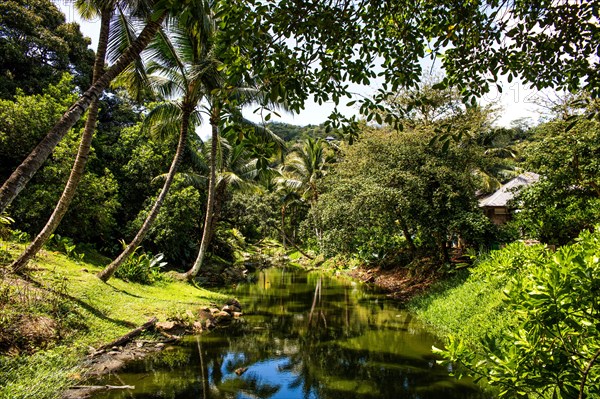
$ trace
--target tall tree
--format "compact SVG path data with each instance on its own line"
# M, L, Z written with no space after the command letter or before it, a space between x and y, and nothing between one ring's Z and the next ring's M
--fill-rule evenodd
M51 216L42 230L22 254L11 265L14 271L19 271L25 267L28 262L43 246L58 226L67 211L85 171L85 166L88 158L97 121L99 98L94 98L91 102L87 114L87 119L73 167L63 192ZM143 5L133 1L123 5L113 1L94 4L81 0L77 4L79 10L83 17L90 19L99 16L101 21L100 30L92 83L96 82L103 72L106 55L109 50L117 54L119 49L109 49L109 42L120 47L124 47L135 39L134 34L129 28L129 22L125 15L124 9L129 6L127 13L132 16L145 11ZM115 9L118 17L113 20ZM111 22L113 26L113 33L111 38Z
M99 100L97 97L92 100L88 110L86 123L74 164L70 175L63 192L52 214L43 229L21 255L11 264L11 268L17 272L23 269L34 255L35 256L50 237L57 227L65 214L75 194L77 187L83 176L86 164L90 151L98 114L98 104ZM104 4L104 8L97 10L100 15L101 21L99 38L95 61L94 63L92 83L95 83L104 71L105 56L107 51L109 38L111 17L113 13L113 6L109 4Z
M103 91L110 83L117 76L135 60L152 39L170 12L182 12L189 8L199 7L195 2L187 2L174 4L157 1L152 12L147 13L144 27L137 38L131 42L110 68L89 88L83 94L60 119L37 146L4 183L0 189L0 210L6 209L48 157L69 129L78 121L94 99L99 97Z
M105 283L140 244L157 216L167 194L184 155L189 131L197 126L201 120L200 113L201 100L206 96L205 81L214 81L219 63L212 55L213 48L210 41L215 27L211 11L208 6L203 15L202 31L197 31L192 34L187 33L185 27L172 26L168 31L161 31L160 36L150 48L150 61L148 69L151 85L157 92L166 97L181 97L179 101L165 102L154 109L147 119L157 121L156 128L172 128L179 124L179 139L176 152L160 193L141 227L133 239L116 259L97 275Z
M326 142L321 139L308 138L301 142L296 144L292 149L284 164L284 174L288 174L289 178L283 180L283 184L298 191L305 200L310 204L313 217L313 226L320 246L322 244L322 230L320 226L320 219L318 215L317 203L319 196L318 184L325 175L329 166L334 161L334 157L325 150Z
M50 84L57 84L64 72L74 73L75 84L84 90L91 82L94 53L88 47L90 41L82 35L76 23L66 23L64 16L51 0L5 0L0 5L0 98L10 98L15 95L17 87L27 94L38 94Z
M138 37L119 58L117 62L98 78L96 82L88 89L78 99L60 119L29 155L17 168L5 182L0 189L0 211L5 210L38 170L70 128L76 123L87 109L93 100L100 96L104 88L134 60L153 38L169 12L165 10L150 18L148 22Z
M187 279L193 279L201 269L208 247L212 239L222 203L222 198L228 186L232 185L239 189L246 188L255 188L256 184L249 184L249 179L259 179L260 175L267 172L268 166L266 160L281 152L285 147L284 141L263 126L257 125L243 118L238 110L234 110L229 116L231 118L229 128L224 130L229 131L229 137L233 144L229 144L226 138L219 136L219 127L222 121L218 119L215 124L211 121L212 132L211 147L209 158L210 171L208 197L201 244L196 260L190 269L179 277ZM252 101L261 96L260 92L246 88L232 93L236 96L243 95L236 100L241 102ZM251 129L251 133L239 131L234 130L235 126L239 129ZM250 97L243 96L250 94ZM238 136L242 134L242 139Z

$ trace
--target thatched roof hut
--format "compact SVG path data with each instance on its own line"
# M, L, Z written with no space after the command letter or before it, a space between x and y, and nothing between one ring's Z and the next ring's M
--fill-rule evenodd
M485 214L496 224L504 224L510 219L510 211L507 205L510 200L513 199L516 194L522 187L530 185L538 181L540 177L538 174L531 172L525 172L505 184L498 190L489 196L479 200L479 206L483 209Z

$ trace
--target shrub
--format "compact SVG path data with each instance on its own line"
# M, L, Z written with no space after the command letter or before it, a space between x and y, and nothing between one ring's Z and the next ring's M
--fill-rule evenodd
M567 398L600 397L600 265L600 225L595 233L585 232L581 233L575 244L563 247L553 254L541 250L539 246L531 248L511 246L495 253L479 271L476 278L502 276L508 280L504 293L503 304L505 314L514 316L515 321L502 330L480 338L478 346L466 345L462 339L450 339L446 351L440 351L447 361L459 363L472 373L486 378L491 385L499 387L501 397L519 398L540 397Z
M152 284L165 279L160 270L168 263L162 261L165 255L161 253L156 255L145 252L137 253L142 248L137 246L132 255L119 267L115 273L115 276L121 279L142 284ZM122 241L122 245L126 246L126 242Z

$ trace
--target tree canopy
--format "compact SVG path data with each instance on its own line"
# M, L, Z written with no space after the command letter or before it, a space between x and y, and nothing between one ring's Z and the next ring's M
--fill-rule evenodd
M66 23L64 14L49 0L7 0L0 3L0 98L8 98L13 96L19 87L25 94L37 94L50 84L57 84L64 72L72 72L75 76L74 83L84 90L90 85L94 56L94 52L88 49L90 42L89 38L84 37L76 23Z

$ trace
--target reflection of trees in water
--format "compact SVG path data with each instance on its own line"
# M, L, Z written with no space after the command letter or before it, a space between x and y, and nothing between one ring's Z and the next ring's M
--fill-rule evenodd
M240 392L246 397L268 399L291 390L296 392L290 399L308 398L333 399L452 398L478 398L483 396L439 388L435 390L436 385L448 384L445 372L435 366L430 354L431 341L423 338L424 332L413 326L410 314L401 312L388 302L377 301L359 288L337 282L319 274L289 273L266 271L260 277L256 283L235 294L243 303L246 297L246 322L236 322L227 331L215 331L200 337L181 350L188 354L179 358L174 357L165 365L167 369L182 363L177 374L162 373L151 367L153 378L165 385L161 392L176 392L172 396L167 393L164 398L235 399ZM236 375L235 370L248 368L245 372ZM177 384L177 388L167 387L173 383Z
M258 375L250 373L241 378L234 378L228 379L218 386L219 392L225 394L227 398L231 393L234 397L237 393L241 392L250 397L261 399L267 399L277 393L281 388L281 384L278 385L272 384L268 381L263 381Z

